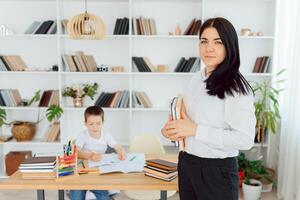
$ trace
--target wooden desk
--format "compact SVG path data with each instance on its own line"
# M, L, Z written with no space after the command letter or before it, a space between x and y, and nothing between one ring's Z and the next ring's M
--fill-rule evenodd
M76 176L72 178L58 181L54 180L24 180L18 171L7 179L0 183L0 189L24 189L37 190L37 200L44 200L44 190L59 190L59 200L64 200L64 190L110 190L114 189L121 190L161 190L161 199L166 200L167 198L167 190L178 190L178 180L177 178L170 182L164 181L146 176L142 173L131 173L125 174L121 173L103 174L104 175L87 174ZM177 155L173 154L167 154L163 155L146 155L146 159L159 158L175 162L177 162Z

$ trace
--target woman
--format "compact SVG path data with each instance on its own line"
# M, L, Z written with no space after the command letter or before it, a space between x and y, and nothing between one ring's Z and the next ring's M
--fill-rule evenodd
M178 166L179 188L180 199L185 200L238 200L238 187L237 164L236 157L238 154L239 150L248 150L254 145L255 127L256 120L255 118L253 102L253 93L249 84L241 74L239 70L240 62L238 42L238 38L235 30L232 24L227 20L223 18L213 18L207 20L202 26L200 32L200 37L199 52L201 59L205 65L205 68L196 73L190 82L183 97L185 107L182 113L182 119L174 121L169 120L162 129L162 134L167 138L173 141L177 141L185 138L185 151L180 151Z

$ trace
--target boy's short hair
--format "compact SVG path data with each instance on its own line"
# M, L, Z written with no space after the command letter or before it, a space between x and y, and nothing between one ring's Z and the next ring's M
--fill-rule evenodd
M87 107L84 113L85 122L87 122L87 118L92 115L101 116L103 123L104 121L104 113L103 109L99 106L89 106L91 107Z

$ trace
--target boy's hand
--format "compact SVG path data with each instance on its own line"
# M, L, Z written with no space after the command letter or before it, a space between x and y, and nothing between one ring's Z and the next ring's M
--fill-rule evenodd
M121 150L118 150L117 154L118 152L118 158L121 160L125 160L126 158L126 154L124 150L123 149L119 149Z
M102 154L92 151L91 153L90 160L95 161L100 161L102 158Z

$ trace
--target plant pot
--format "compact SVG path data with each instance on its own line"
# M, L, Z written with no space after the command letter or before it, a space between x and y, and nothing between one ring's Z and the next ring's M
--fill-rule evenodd
M250 179L250 183L253 184L255 184L255 186L253 185L248 185L243 182L242 187L244 198L244 200L259 200L261 195L262 189L262 183L259 181L254 179Z
M11 131L13 136L18 142L25 141L31 141L35 135L36 131L36 124L31 122L18 122L14 123L12 128Z
M243 170L239 171L238 170L239 182L239 187L242 187L242 184L244 180L245 176L245 171Z
M77 97L73 98L73 103L74 107L83 107L83 97Z
M263 184L262 187L262 191L263 193L268 192L272 192L273 184L274 183L269 183L267 184Z
M266 178L261 178L258 180L262 182L262 192L271 192L273 187L273 182L269 182L271 181L264 179ZM276 174L275 170L270 168L266 168L267 171L270 176L274 179Z

